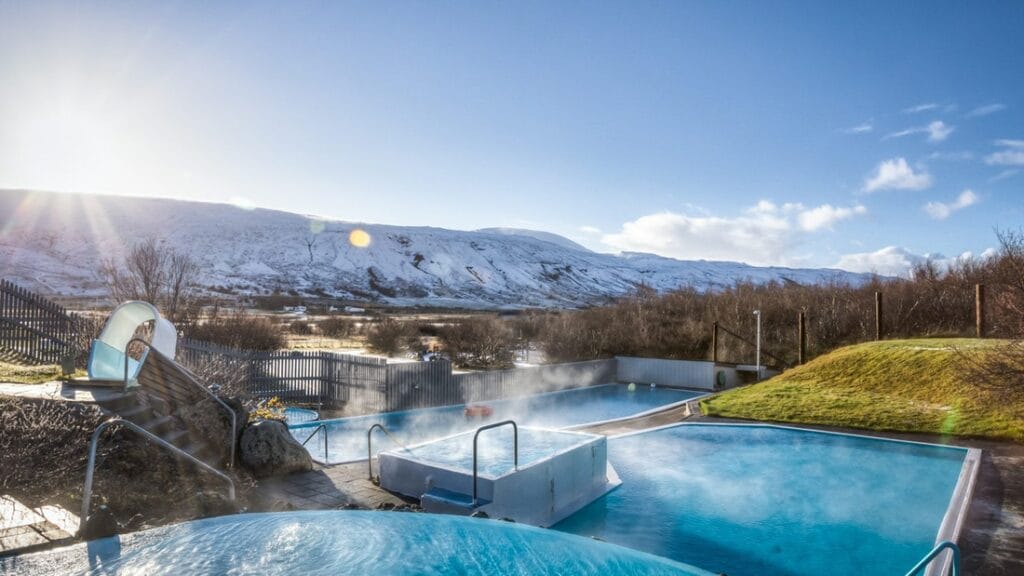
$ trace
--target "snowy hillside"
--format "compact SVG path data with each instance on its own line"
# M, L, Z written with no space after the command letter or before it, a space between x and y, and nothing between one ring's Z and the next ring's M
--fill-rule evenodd
M730 262L681 261L644 254L609 255L592 252L556 235L511 229L493 229L470 232L423 227L405 227L323 220L285 212L173 200L13 191L0 191L0 275L30 287L59 294L103 294L96 271L105 258L118 258L131 244L150 236L191 255L201 264L203 288L226 288L241 294L293 289L306 293L393 304L476 307L523 306L576 306L603 301L644 284L661 291L690 286L706 289L729 285L739 280L763 281L778 280L812 283L835 279L857 283L868 277L840 271L754 267ZM364 249L350 244L349 232L358 227L368 232L373 241Z

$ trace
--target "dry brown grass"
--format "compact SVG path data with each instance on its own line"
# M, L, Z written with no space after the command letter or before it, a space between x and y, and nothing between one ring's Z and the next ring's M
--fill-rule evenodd
M90 436L105 417L95 406L68 402L0 397L0 490L32 506L58 504L76 513L80 507ZM223 482L175 458L165 451L140 439L135 433L127 430L112 429L105 434L98 452L94 491L94 504L106 504L119 522L133 529L203 516L208 513L197 494L201 492L223 492ZM242 498L253 484L250 478L235 474Z

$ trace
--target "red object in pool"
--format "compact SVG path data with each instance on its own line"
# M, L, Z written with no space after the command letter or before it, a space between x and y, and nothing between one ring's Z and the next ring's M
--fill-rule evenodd
M493 410L490 406L484 405L469 405L464 410L464 415L468 418L482 418L491 416L493 414Z

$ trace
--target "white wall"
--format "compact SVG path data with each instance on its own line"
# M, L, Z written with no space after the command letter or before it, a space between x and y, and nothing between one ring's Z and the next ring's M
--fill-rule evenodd
M716 364L709 361L673 360L627 357L617 357L617 378L618 382L645 384L654 383L658 385L689 388L712 391L737 386L742 382L735 368L728 365ZM725 386L716 386L717 372L724 372Z

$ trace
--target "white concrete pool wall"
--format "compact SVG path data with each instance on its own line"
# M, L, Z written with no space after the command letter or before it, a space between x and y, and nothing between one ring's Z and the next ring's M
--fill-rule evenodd
M753 366L745 366L702 360L677 360L634 357L616 357L616 380L625 383L649 384L653 383L660 386L713 391L718 391L736 387L744 383L740 368L749 368L750 373L755 370ZM762 378L768 378L778 374L778 371L768 369L762 366ZM719 383L720 376L723 381Z
M681 422L610 436L611 439L621 438L649 433L665 429L685 426L771 428L840 436L845 436L876 441L943 448L964 451L965 455L957 481L935 539L935 544L947 540L957 544L967 516L979 472L982 453L981 449L958 446L873 436L774 424L746 423ZM945 576L951 573L952 553L946 550L930 563L924 572L924 576Z
M536 460L497 476L478 472L478 498L488 503L477 508L492 517L509 518L519 522L542 527L554 525L620 485L621 481L607 459L607 441L606 436L576 432L523 428L527 430L577 437L579 441ZM413 453L415 448L463 437L470 443L475 432L469 431L409 447L381 452L378 456L381 488L419 499L427 512L454 512L454 507L434 505L425 495L435 489L466 495L471 500L473 489L472 471L421 458ZM467 514L475 510L467 506L459 511Z

